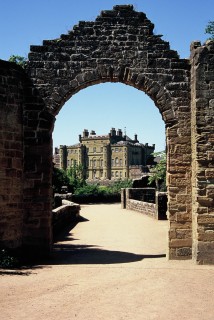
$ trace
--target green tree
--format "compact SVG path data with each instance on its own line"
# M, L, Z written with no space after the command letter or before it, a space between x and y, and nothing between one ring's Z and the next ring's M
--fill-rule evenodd
M210 35L209 39L212 40L214 40L214 21L209 21L209 22L205 29L205 33Z
M23 68L26 66L27 59L24 57L17 55L11 55L8 61L11 62L13 62L19 65Z
M118 193L118 194L120 193L122 188L131 188L132 186L132 180L126 179L124 180L119 180L114 182L112 186L109 187L110 191L110 193Z
M52 183L54 193L58 193L62 191L61 190L62 186L69 186L70 181L65 171L61 169L55 168L55 167L53 168Z
M154 157L159 156L161 157L161 159L151 171L151 176L149 176L148 183L149 185L155 182L157 190L166 191L166 153L164 152L161 152L157 153L153 153Z
M77 195L96 195L100 194L100 190L98 186L96 185L92 185L86 184L83 186L79 187L76 189L74 194Z
M69 184L73 192L77 189L86 185L85 177L84 172L85 171L83 166L82 164L76 165L78 164L75 164L69 168L66 172L67 176L69 179Z

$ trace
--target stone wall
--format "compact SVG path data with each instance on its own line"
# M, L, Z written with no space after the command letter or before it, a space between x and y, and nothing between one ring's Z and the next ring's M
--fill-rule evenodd
M52 132L55 118L47 111L43 101L39 94L37 89L32 84L31 79L28 78L25 85L25 101L23 111L24 155L24 180L23 189L24 211L23 238L23 248L27 251L33 251L41 255L46 255L52 248L52 200L53 196L52 183L53 162L52 151Z
M193 169L192 188L193 186L193 258L197 263L202 264L214 263L214 41L209 41L202 47L200 42L195 42L191 44L192 84L192 147Z
M130 199L128 201L127 199L127 204L126 209L140 212L149 216L156 218L156 204L146 202Z
M67 200L62 200L62 206L59 207L53 210L52 211L52 219L53 237L55 238L59 232L63 230L65 227L69 226L73 223L77 223L79 218L80 206L80 205Z
M161 192L157 192L154 188L137 188L139 189L132 188L128 188L126 189L122 189L121 192L121 208L140 212L150 216L158 220L168 219L167 218L166 214L167 210L167 198L166 193Z
M77 92L91 85L107 82L120 82L133 87L146 93L154 102L161 114L166 126L167 160L167 176L169 203L168 209L169 213L169 246L168 255L170 259L182 259L181 247L185 247L184 259L191 256L192 237L191 232L187 233L191 227L192 216L191 205L191 144L190 89L190 61L186 59L180 59L177 52L170 49L169 43L162 40L160 35L153 35L154 24L149 21L144 13L135 11L131 5L114 6L113 10L101 12L94 22L81 21L70 31L53 40L44 40L42 46L32 46L29 55L28 74L34 86L45 104L45 114L50 116L49 127L47 121L39 117L37 126L32 130L34 135L41 130L48 136L53 123L51 116L56 116L66 101ZM183 233L185 238L182 246L182 239L177 243L177 233ZM47 169L42 175L48 185L49 173ZM47 187L40 178L40 187L48 193ZM35 158L34 166L41 168L40 159ZM26 156L32 159L32 152L28 147ZM24 130L29 130L29 126L25 126ZM42 146L40 154L45 152ZM50 164L48 157L45 162ZM185 237L189 234L188 241ZM129 110L124 111L133 114ZM46 133L44 125L47 125ZM37 175L41 175L38 170ZM49 215L45 211L45 216Z
M20 247L22 243L23 215L23 122L22 118L23 110L23 70L15 64L0 60L0 246L6 246L10 248Z
M176 51L171 50L168 42L162 40L160 35L153 35L154 24L141 12L136 12L131 4L124 6L114 6L113 10L104 11L92 22L81 21L69 32L53 40L44 40L42 46L32 46L25 74L21 68L5 61L0 61L0 191L0 244L13 248L22 246L38 252L51 250L52 242L51 210L52 202L51 178L52 172L52 134L55 118L66 101L79 91L89 86L106 82L119 82L133 87L144 92L152 99L159 110L165 123L166 131L168 207L169 228L168 241L168 259L191 259L193 243L193 257L197 263L214 263L213 256L214 246L213 193L213 145L214 73L213 42L209 42L205 45L196 42L191 46L191 59L180 59ZM135 113L133 107L126 111L131 115Z

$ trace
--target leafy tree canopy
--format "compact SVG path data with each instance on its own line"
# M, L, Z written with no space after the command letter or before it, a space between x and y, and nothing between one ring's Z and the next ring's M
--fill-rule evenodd
M205 33L210 35L209 39L212 40L214 40L214 21L209 21L209 22L205 29Z
M75 164L68 169L67 169L66 173L69 180L69 184L73 192L77 189L82 187L86 185L84 174L84 166L83 168L82 164L76 165L78 164Z
M154 153L154 156L160 156L161 158L161 159L153 169L151 169L151 176L149 176L148 183L148 184L152 184L154 181L157 189L162 191L166 191L166 153L164 152L160 152L158 153Z
M57 193L61 192L62 186L68 186L70 181L69 180L68 176L67 176L65 171L54 167L53 169L52 182L54 192Z
M8 61L11 62L13 62L19 65L23 68L25 67L27 60L26 58L18 55L11 55Z

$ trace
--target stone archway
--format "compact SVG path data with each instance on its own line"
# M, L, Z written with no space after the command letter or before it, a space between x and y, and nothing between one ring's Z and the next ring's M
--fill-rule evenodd
M198 196L194 186L192 194L192 167L196 177L196 150L193 155L194 165L192 165L192 149L197 150L197 143L191 130L191 124L196 124L191 111L191 85L196 88L192 93L192 102L197 91L197 76L193 76L199 58L192 58L192 79L191 75L191 61L187 59L180 59L176 51L171 50L168 43L162 40L161 36L153 34L154 25L149 21L144 13L135 11L131 5L123 6L114 6L113 10L103 11L94 22L81 21L69 33L54 40L44 40L42 46L31 46L27 71L28 79L24 82L23 111L24 142L23 199L23 233L22 242L23 246L46 251L50 249L51 243L51 174L52 152L52 134L55 118L65 102L73 95L88 86L106 82L120 82L143 91L152 99L162 115L166 128L168 203L169 229L168 255L170 259L190 259L192 255L192 243L196 244L193 252L197 252L198 241L197 234L197 222L194 222L194 240L192 237L192 222L193 204ZM214 260L201 258L200 262ZM197 50L198 45L194 45L192 51ZM196 261L198 253L194 253ZM197 214L195 209L194 221ZM192 107L197 108L193 102Z
M29 57L28 73L32 81L44 103L44 111L40 112L35 132L35 136L42 133L51 134L50 129L53 125L45 117L49 115L54 117L63 105L72 95L88 86L105 82L121 82L143 91L150 96L159 109L166 126L166 137L168 153L168 177L170 232L169 254L170 258L186 258L191 256L191 233L190 229L191 219L191 144L190 121L190 65L188 60L181 60L176 52L171 50L168 43L163 41L160 36L153 34L153 24L147 19L145 14L134 11L132 6L116 6L110 11L103 11L95 22L80 22L70 33L55 40L44 40L42 46L31 46ZM51 164L51 147L42 162ZM24 143L31 159L32 155L28 147L28 139ZM30 118L29 111L25 110L26 118ZM37 175L41 174L38 170L39 166L35 164L37 168ZM182 228L177 226L182 222ZM180 240L175 235L179 233ZM30 130L28 125L25 130ZM51 175L47 171L45 175ZM44 158L45 149L42 153ZM45 170L41 165L41 170Z

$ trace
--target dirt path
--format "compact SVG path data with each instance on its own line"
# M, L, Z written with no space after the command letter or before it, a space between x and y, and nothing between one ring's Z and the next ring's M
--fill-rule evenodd
M120 209L120 205L82 206L81 214L86 220L80 223L56 244L52 260L20 275L0 275L0 320L44 320L65 320L69 319L88 320L120 320L124 319L145 320L155 319L184 320L214 320L214 266L198 266L189 261L167 261L166 257L167 221L156 221L149 217L133 212Z

